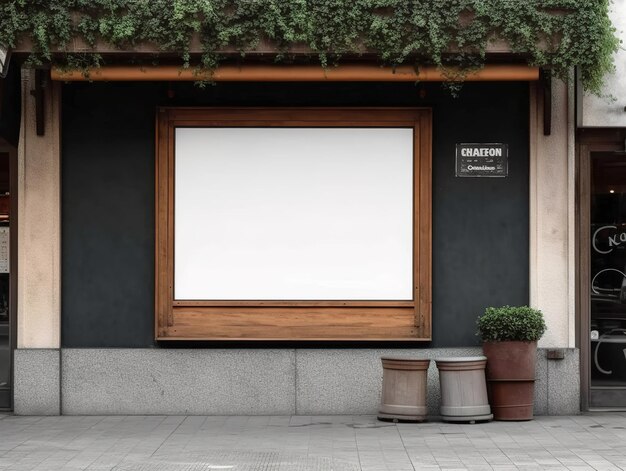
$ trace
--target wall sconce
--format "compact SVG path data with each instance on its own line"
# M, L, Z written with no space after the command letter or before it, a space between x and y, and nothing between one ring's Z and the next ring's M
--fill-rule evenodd
M10 47L4 45L0 43L0 78L5 78L8 72L11 53Z

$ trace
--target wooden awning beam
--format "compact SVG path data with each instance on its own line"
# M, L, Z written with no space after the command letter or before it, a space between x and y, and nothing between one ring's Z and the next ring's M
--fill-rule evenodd
M247 65L222 65L211 74L207 72L201 73L194 69L182 69L178 66L164 65L147 67L137 66L104 66L90 70L87 75L81 70L67 70L52 66L51 75L52 80L65 81L199 81L203 80L233 82L246 82L250 81L271 82L409 82L421 81L428 82L449 81L451 77L436 67L420 67L418 72L411 66L401 66L394 69L370 64L347 64L325 69L318 65L265 65L251 64ZM539 68L525 65L486 65L483 69L469 72L463 77L463 81L535 81L539 79Z

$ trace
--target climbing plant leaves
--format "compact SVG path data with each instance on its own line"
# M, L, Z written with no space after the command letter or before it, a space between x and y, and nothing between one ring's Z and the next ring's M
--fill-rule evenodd
M255 50L263 40L276 46L276 60L285 60L292 50L306 50L324 66L331 66L348 56L374 54L382 64L394 66L402 64L435 65L448 70L468 70L483 66L489 44L503 43L530 64L552 69L554 76L566 78L573 66L578 66L583 85L589 92L600 93L604 75L613 69L612 56L620 45L608 15L610 0L256 0L1 0L0 5L0 43L14 47L18 41L28 37L34 49L28 61L36 65L53 62L72 67L93 67L103 62L102 56L90 51L80 54L68 52L74 38L80 38L94 51L98 41L104 41L120 49L131 49L142 43L149 43L179 58L182 67L194 66L211 70L225 58L225 48L235 49L242 57ZM193 41L199 42L201 53L196 57L191 54ZM463 80L463 73L450 73L450 80Z

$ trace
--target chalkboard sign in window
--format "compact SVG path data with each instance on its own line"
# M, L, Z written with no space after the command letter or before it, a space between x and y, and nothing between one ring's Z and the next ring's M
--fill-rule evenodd
M156 298L156 340L427 340L431 338L431 113L426 109L275 108L161 108L157 131Z
M506 177L508 174L508 145L500 143L488 143L484 144L476 143L462 143L456 145L456 177Z

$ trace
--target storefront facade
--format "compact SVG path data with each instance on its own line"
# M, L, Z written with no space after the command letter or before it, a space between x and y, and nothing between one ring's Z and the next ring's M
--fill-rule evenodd
M220 4L222 9L207 15L205 2L190 2L181 10L163 10L153 4L75 11L72 2L61 3L47 35L31 34L42 6L29 1L6 13L0 50L12 50L7 78L0 81L0 153L7 212L0 225L0 278L4 283L0 313L0 407L22 414L369 414L377 411L381 388L383 355L432 358L479 354L476 320L488 306L529 305L543 311L548 329L538 345L535 414L573 414L590 409L626 407L622 316L624 278L621 162L625 132L621 54L606 90L618 100L611 104L582 93L583 86L596 92L617 43L604 2L555 3L554 8L497 3L444 12L398 5L387 9L339 1L336 11L319 2ZM435 365L429 371L428 412L437 414L440 394ZM622 3L612 11L619 32Z
M479 352L474 323L486 306L529 304L544 310L549 329L539 346L536 414L568 414L580 411L579 352L575 343L574 192L573 87L553 82L551 135L544 135L542 87L538 81L468 82L456 99L438 83L326 82L283 83L261 82L222 82L203 90L184 82L49 82L45 97L45 134L37 137L33 73L25 69L22 76L22 131L19 149L18 311L14 406L18 414L346 414L375 413L380 398L381 354L436 357ZM384 162L381 168L350 182L352 160L334 169L354 195L362 192L355 205L342 201L354 224L380 221L391 208L407 206L417 218L394 216L372 240L362 239L368 254L383 253L382 260L393 260L394 255L371 244L388 235L396 247L402 239L415 258L409 265L408 280L420 279L416 292L376 292L363 302L364 293L311 294L298 306L285 294L282 303L270 303L274 294L250 306L258 292L223 302L197 302L198 294L160 291L159 267L169 262L158 250L160 238L159 204L186 196L164 189L158 152L175 144L160 142L159 113L174 113L177 125L194 129L266 129L269 125L286 130L326 130L314 140L323 146L329 127L357 133L366 127L373 142L358 151L366 162ZM462 177L457 166L457 144L495 144L508 149L508 170L505 177ZM410 120L421 131L419 144L411 137L390 156L408 155L395 171L398 176L413 168L413 178L381 190L381 197L371 197L368 189L395 177L376 178L391 169L384 149L404 138L378 142L374 130L406 129ZM243 196L237 209L262 189L279 191L282 183L300 179L294 174L273 179L269 173L256 183L252 180L224 200ZM429 397L431 412L437 412L438 390L435 371L431 371ZM238 225L236 207L224 205L211 210ZM159 300L171 303L174 322L160 321ZM331 193L338 183L322 179L330 171L311 168L319 173L312 189L319 183ZM193 320L217 314L227 318L218 325ZM298 220L283 207L267 212L294 221ZM301 207L308 197L296 194L297 186L285 186ZM337 232L344 231L341 214L327 224ZM408 269L395 265L388 270L400 279ZM369 202L362 218L358 219L359 201ZM259 112L271 115L272 123L254 118ZM235 125L223 122L233 112L238 116ZM231 254L255 244L244 237L245 248L231 248ZM179 206L173 220L184 222ZM181 287L177 272L166 272ZM224 193L238 182L237 177L224 187ZM194 121L184 116L193 105ZM284 112L293 113L286 129ZM325 218L333 209L320 206ZM245 167L235 173L245 181ZM307 142L296 141L290 152ZM332 250L333 236L323 249ZM189 181L177 188L195 188ZM223 293L205 295L219 300ZM173 246L179 254L186 246Z

